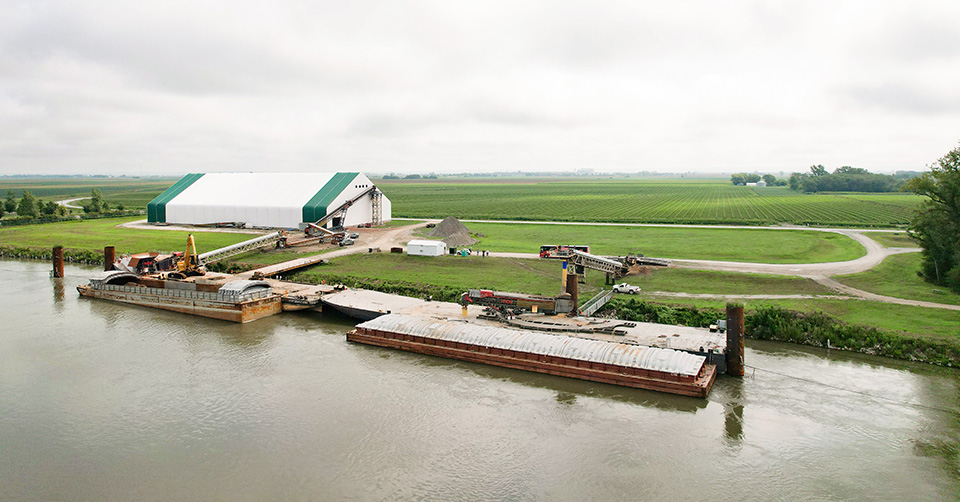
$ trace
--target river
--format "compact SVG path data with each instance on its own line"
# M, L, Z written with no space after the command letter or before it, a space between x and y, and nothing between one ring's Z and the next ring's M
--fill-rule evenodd
M745 378L720 377L708 399L687 398L442 359L345 342L349 319L306 312L285 314L243 325L79 297L75 289L94 269L68 265L66 279L51 279L47 263L0 260L0 488L3 500L753 500L956 500L960 494L960 371L785 344L747 342Z

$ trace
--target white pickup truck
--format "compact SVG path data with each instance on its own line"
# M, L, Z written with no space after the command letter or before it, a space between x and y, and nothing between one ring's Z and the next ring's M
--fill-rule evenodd
M641 290L640 286L631 285L627 283L621 283L614 286L613 290L618 293L631 294L638 294Z

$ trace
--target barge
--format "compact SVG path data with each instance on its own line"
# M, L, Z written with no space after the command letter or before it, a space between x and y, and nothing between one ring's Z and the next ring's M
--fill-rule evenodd
M462 321L424 319L414 316L399 314L385 314L360 324L346 335L348 341L443 357L611 384L697 397L707 397L717 375L717 366L708 363L706 357L677 350L642 346L479 325Z
M101 273L91 278L87 285L78 285L77 290L83 296L103 299L241 323L245 323L280 313L283 309L280 295L274 292L270 284L264 281L242 280L230 280L222 283L215 280L195 281L167 280L156 277L140 276L132 272L114 270Z

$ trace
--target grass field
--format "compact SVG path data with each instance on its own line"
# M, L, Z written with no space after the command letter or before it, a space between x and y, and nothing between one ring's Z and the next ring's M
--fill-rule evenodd
M38 178L0 178L0 196L5 197L8 190L13 190L19 199L24 189L28 190L37 197L47 201L89 196L92 189L100 189L106 201L114 208L120 202L128 209L145 209L148 202L174 183L179 178L165 177L133 178L127 177L114 178L98 177L76 178L72 177L42 177Z
M831 295L836 293L812 280L804 278L774 275L754 274L669 268L665 269L656 269L648 275L624 277L621 281L640 286L644 292L677 292L698 294L739 295L784 294L809 295Z
M949 304L960 305L960 295L944 287L936 286L926 282L915 273L920 270L921 257L920 253L907 253L887 257L881 264L870 270L856 274L834 276L833 278L846 285L873 293L900 298Z
M375 278L388 281L402 281L452 287L463 289L477 288L524 292L534 294L558 294L560 286L560 268L557 262L523 259L444 256L434 258L390 253L348 255L301 273L306 276L322 277L327 274L360 278ZM587 291L599 290L598 284L588 286ZM596 279L602 280L598 274Z
M142 219L142 217L130 217L64 222L39 225L0 228L0 246L51 248L57 244L69 249L88 250L102 250L104 246L113 245L118 253L184 250L188 232L168 230L151 230L116 228L120 223ZM194 232L197 249L200 253L233 244L252 238L253 234L216 232Z
M748 311L763 306L773 306L801 312L810 312L821 311L838 319L848 323L875 327L882 330L899 333L907 336L956 344L960 343L960 312L954 311L857 300L834 300L812 299L810 300L753 300L744 302ZM675 305L688 305L704 308L724 309L725 301L661 297L645 297L641 294L642 298L659 303Z
M857 226L894 226L907 224L921 197L904 193L871 194L851 193L801 194L782 187L757 188L732 186L727 180L641 180L487 183L385 183L380 187L392 201L394 217L440 218L452 215L462 219L629 222L644 223L765 224L779 223Z
M393 254L361 254L336 259L328 264L312 268L301 274L317 279L329 275L342 277L375 278L387 281L401 281L451 287L461 289L480 288L550 295L558 294L560 289L560 266L551 261L449 256L433 258ZM805 312L822 311L849 323L871 326L912 336L958 343L960 336L960 312L879 303L853 299L841 300L806 299L802 300L752 300L745 303L748 309L769 305ZM638 284L644 289L639 298L666 304L721 308L725 306L725 301L666 297L650 295L651 291L673 291L721 294L830 294L823 288L805 279L747 274L666 269L656 271L650 276L626 278L627 282ZM581 297L588 297L603 287L603 274L587 272L588 284L581 286Z
M679 259L702 259L772 263L809 263L852 260L865 255L865 248L855 241L838 233L797 230L723 229L563 225L491 223L467 223L469 230L483 235L473 248L507 252L538 253L540 244L589 244L592 252L604 255L624 255L630 253L638 253L650 256Z
M910 247L914 248L919 247L917 242L909 237L908 237L906 232L898 232L894 233L888 232L864 232L864 235L886 247Z

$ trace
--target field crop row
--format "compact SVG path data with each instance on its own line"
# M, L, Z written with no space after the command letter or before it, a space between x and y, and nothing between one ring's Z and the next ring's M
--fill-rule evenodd
M893 226L907 224L921 198L911 194L799 194L772 187L776 194L766 194L764 188L739 187L717 182L649 183L641 181L571 182L512 184L413 184L390 184L382 187L393 204L393 215L398 217L437 218L451 215L469 219L630 222L635 223L743 224L774 224L778 223L856 226Z

